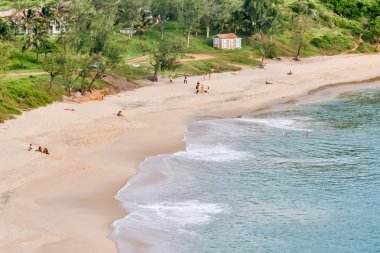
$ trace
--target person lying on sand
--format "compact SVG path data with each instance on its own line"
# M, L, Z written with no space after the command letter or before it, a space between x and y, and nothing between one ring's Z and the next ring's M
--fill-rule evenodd
M265 84L273 84L270 82L266 81Z
M45 147L42 152L43 154L50 155L50 154L47 148Z
M124 115L123 116L122 111L119 111L117 114L118 117L123 117Z
M41 146L40 146L34 151L38 152L42 152L43 150Z

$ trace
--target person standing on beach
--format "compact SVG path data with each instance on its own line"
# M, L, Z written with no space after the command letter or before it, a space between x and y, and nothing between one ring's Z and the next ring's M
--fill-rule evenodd
M184 79L184 84L187 84L187 76L185 76Z

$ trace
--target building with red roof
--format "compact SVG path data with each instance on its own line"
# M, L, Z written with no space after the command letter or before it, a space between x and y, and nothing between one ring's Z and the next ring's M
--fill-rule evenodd
M214 48L225 49L241 49L242 45L241 40L241 38L236 36L236 34L232 33L228 33L230 34L219 34L213 37L213 46Z

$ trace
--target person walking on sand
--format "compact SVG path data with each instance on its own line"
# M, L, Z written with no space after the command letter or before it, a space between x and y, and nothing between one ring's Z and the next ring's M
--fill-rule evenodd
M195 93L198 94L199 92L199 84L200 86L199 81L196 85L195 89Z
M187 84L187 76L184 76L184 84Z

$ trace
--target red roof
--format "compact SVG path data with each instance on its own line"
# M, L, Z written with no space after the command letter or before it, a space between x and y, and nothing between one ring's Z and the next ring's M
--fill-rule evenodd
M217 37L221 39L233 39L238 37L233 33L228 33L230 34L219 34L214 37Z

